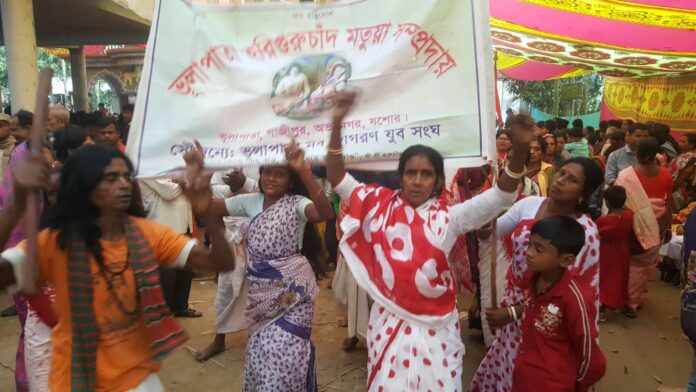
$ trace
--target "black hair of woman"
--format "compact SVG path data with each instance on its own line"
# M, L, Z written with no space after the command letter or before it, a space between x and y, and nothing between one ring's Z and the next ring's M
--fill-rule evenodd
M506 135L510 140L510 134L508 130L503 128L501 128L496 132L495 139L497 139L502 135Z
M598 141L597 135L595 133L593 129L591 131L589 128L591 128L592 127L588 127L588 132L587 136L586 138L589 144L592 145L596 144Z
M687 142L692 148L693 149L691 150L696 149L696 134L689 133L684 136L687 141Z
M591 159L582 157L574 158L565 161L559 168L559 170L565 166L572 164L579 164L583 169L584 179L582 197L580 205L578 207L578 211L583 212L587 212L589 207L589 202L592 196L604 181L604 176L601 169Z
M84 144L87 138L87 132L77 125L69 124L67 127L55 133L55 139L53 144L57 160L64 164L69 157L72 150L75 150Z
M536 140L539 144L542 152L542 157L543 157L547 149L548 145L545 138L541 136L537 136Z
M657 155L660 151L660 146L658 140L652 137L648 137L640 140L637 145L636 156L637 161L642 164L649 163L655 160Z
M308 260L314 271L315 275L322 276L325 274L327 269L322 254L322 241L313 223L307 222L304 233L301 252ZM289 184L288 193L311 198L308 191L295 171L287 167L290 182ZM259 167L259 176L258 187L260 192L263 193L263 188L260 180L264 167Z
M424 145L417 144L410 146L401 153L397 170L399 177L403 177L406 164L411 158L418 156L422 156L426 158L433 167L435 171L436 178L441 179L444 185L445 176L444 167L444 160L441 154L432 148ZM443 191L442 187L439 189L434 190L435 195L439 195Z
M18 123L21 128L28 128L32 127L34 114L33 113L26 110L20 110L14 115L17 119Z

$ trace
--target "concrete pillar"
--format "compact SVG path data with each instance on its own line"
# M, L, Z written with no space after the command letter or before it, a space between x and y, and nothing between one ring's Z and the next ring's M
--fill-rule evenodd
M36 53L36 42L35 27L32 1L18 0L0 0L0 8L2 12L2 26L6 50L9 81L10 100L13 113L21 109L34 110L38 80L38 75Z
M84 48L81 46L77 48L70 48L71 75L72 79L73 95L74 110L78 111L82 110L86 111L90 111L90 108L88 94L88 84L86 70L86 62L84 52Z

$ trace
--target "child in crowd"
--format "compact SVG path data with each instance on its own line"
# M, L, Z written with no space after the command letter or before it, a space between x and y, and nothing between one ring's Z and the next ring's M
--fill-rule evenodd
M576 220L566 216L555 216L541 220L534 224L531 230L526 258L528 267L523 283L527 300L526 305L508 308L513 318L522 317L522 339L513 374L512 391L544 391L565 392L586 391L603 377L606 365L605 358L597 344L598 333L595 324L595 298L590 290L576 281L566 267L573 264L584 243L585 235L583 228Z
M558 131L554 134L555 140L555 151L552 164L557 168L561 166L569 157L567 152L564 147L567 142L567 133L564 130Z
M588 141L584 137L582 128L573 128L567 131L568 141L565 145L565 149L568 153L570 158L579 158L577 157L589 158L591 157L589 149Z
M609 213L596 219L600 237L600 300L602 307L599 320L603 322L605 318L604 309L623 309L626 305L625 301L627 296L630 261L629 239L633 230L633 213L631 209L625 207L626 197L626 190L620 186L611 186L604 191L604 198Z

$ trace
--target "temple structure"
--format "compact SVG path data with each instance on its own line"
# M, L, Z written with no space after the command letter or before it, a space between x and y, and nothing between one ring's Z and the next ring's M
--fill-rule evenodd
M130 91L134 91L142 60L143 50L120 45L144 44L147 40L155 0L0 0L0 13L2 21L1 44L6 46L7 61L11 104L14 111L22 108L34 110L37 83L36 46L66 48L67 53L63 53L64 58L70 58L72 72L74 110L90 110L88 90L98 72L117 89L118 99L127 98ZM105 47L101 53L104 57L94 56L88 61L96 63L103 61L103 67L89 77L87 60L84 45L119 45L118 47Z

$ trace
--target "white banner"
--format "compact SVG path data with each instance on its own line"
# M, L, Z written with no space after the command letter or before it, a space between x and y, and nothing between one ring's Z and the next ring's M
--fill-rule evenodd
M357 0L328 5L295 5L199 6L183 0L168 0L157 3L127 149L140 177L160 176L183 169L182 153L189 148L194 137L205 147L207 167L215 169L282 162L284 146L296 136L312 161L323 161L331 126L331 102L326 98L334 92L352 88L360 92L353 110L343 124L343 144L347 160L364 168L383 169L390 167L407 146L424 143L443 153L448 167L483 165L485 157L494 157L493 135L495 124L492 53L490 47L487 2L472 0Z

